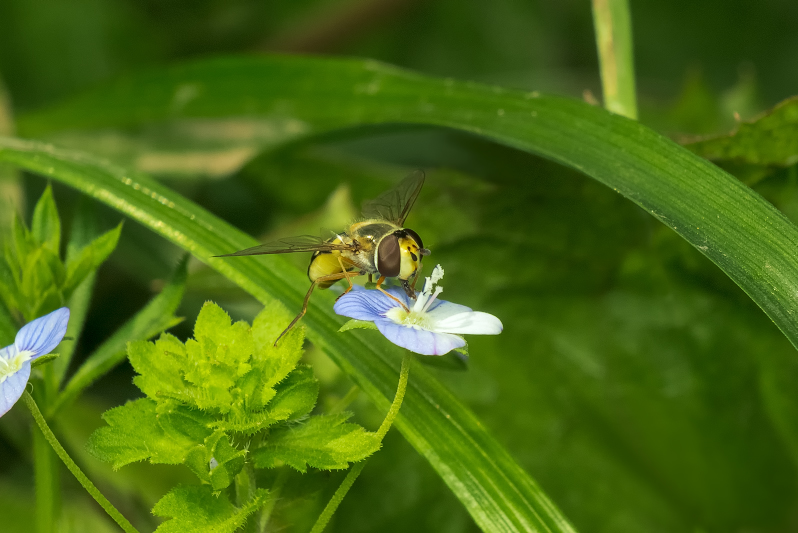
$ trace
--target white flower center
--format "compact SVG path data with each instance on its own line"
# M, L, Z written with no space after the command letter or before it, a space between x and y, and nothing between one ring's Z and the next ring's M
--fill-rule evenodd
M20 370L24 363L31 359L34 354L32 351L20 351L13 358L7 359L0 356L0 385L9 377Z
M430 277L426 277L424 288L422 292L418 294L416 301L409 312L399 306L389 309L384 315L395 323L419 329L434 330L434 321L427 315L427 311L439 294L443 291L442 287L437 286L438 282L442 279L444 272L443 268L438 264L433 271Z

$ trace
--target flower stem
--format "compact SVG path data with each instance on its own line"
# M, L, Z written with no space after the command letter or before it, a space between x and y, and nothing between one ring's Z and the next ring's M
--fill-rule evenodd
M353 484L366 465L366 459L353 465L317 520L310 533L321 533L328 523ZM411 352L406 351L403 358L395 397L383 422L377 431L377 436L381 442L392 425L398 413L403 401L408 380L410 362L412 358Z
M139 533L100 492L96 487L80 469L67 453L55 436L47 424L36 403L30 394L27 391L23 393L22 398L32 415L47 442L48 442L58 456L80 483L118 525L127 533Z

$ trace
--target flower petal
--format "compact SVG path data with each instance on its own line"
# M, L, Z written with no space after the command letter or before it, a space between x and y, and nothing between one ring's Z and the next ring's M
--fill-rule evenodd
M68 308L64 307L53 312L43 317L38 318L25 325L16 335L15 344L18 351L28 351L33 353L32 359L50 353L61 341L65 335L70 313Z
M383 319L374 321L380 332L390 341L413 352L424 355L443 355L454 349L465 346L465 341L462 337L445 333L439 333L415 327L400 325L388 320Z
M16 403L23 393L31 372L31 366L30 361L26 361L18 371L8 376L0 385L0 416L3 416Z
M386 296L377 290L354 290L340 297L334 306L335 313L344 316L360 320L373 321L383 318L386 312L393 307L400 307L397 303ZM403 291L399 291L393 287L388 289L390 293L398 298L407 305L407 298Z
M503 329L501 321L496 317L488 313L472 311L449 315L441 320L437 320L434 327L435 331L448 333L463 334L471 334L494 335L501 333Z
M450 316L462 313L472 312L472 309L463 305L444 300L435 300L427 311L428 317L436 322L447 318Z
M11 345L4 348L0 349L0 358L7 360L14 358L18 353L18 351L15 345Z

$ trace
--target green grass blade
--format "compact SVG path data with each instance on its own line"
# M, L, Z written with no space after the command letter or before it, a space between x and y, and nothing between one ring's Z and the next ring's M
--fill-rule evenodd
M264 303L276 298L295 308L299 307L307 287L306 276L279 256L216 258L212 256L255 245L256 241L145 175L133 173L86 155L60 150L38 142L0 138L0 159L67 184L119 210L192 253ZM425 456L461 501L481 528L493 532L569 532L575 530L537 485L490 435L475 416L420 365L415 365L404 404L396 425L411 444ZM313 299L304 321L310 338L334 360L381 409L388 409L398 381L399 352L386 341L370 337L375 343L366 342L363 335L337 332L343 320L332 312L333 294L323 292Z
M426 77L371 61L276 56L220 58L146 72L88 92L54 108L21 117L17 124L23 135L42 135L60 130L132 126L161 121L210 119L234 116L254 120L293 119L295 128L309 134L366 124L401 122L445 126L472 132L519 149L538 154L589 175L637 204L683 237L724 270L763 309L793 343L798 347L798 233L795 226L769 203L728 174L642 125L580 101L469 83Z

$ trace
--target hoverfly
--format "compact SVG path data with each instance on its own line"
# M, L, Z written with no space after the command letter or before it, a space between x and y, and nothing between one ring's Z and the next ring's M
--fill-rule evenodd
M430 254L417 233L403 225L424 183L424 173L418 170L407 177L391 190L364 204L363 218L355 222L345 231L340 232L327 239L308 235L282 239L221 256L223 257L304 252L313 252L307 272L311 283L300 312L280 335L275 344L303 317L306 312L310 297L315 287L325 289L342 279L346 279L349 285L342 295L353 289L351 277L367 275L370 283L374 274L379 275L375 288L407 309L404 303L383 289L382 285L387 278L398 278L409 298L415 299L415 285L419 277L422 266L422 257Z

